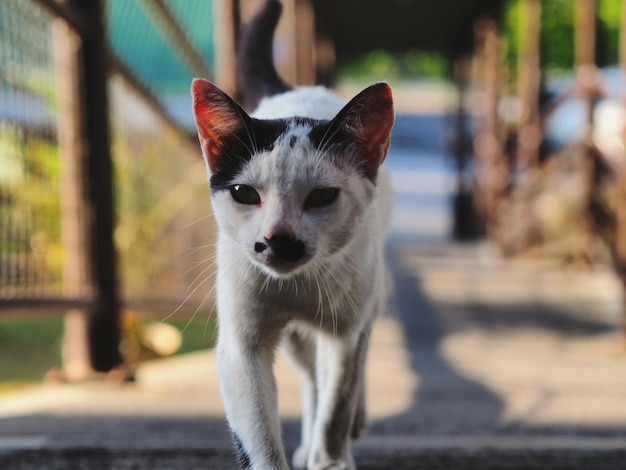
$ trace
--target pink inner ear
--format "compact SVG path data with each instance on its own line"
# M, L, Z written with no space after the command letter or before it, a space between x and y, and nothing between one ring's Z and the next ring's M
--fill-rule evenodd
M202 149L212 171L216 169L217 161L224 137L236 132L243 124L241 115L235 102L230 99L227 95L209 81L202 79L196 79L192 83L193 109L197 128Z
M390 141L390 134L394 121L393 99L391 89L387 84L380 83L371 86L354 99L358 101L356 108L359 115L360 125L367 161L367 176L374 181L379 167L385 159Z
M224 93L211 83L202 79L197 79L193 81L192 88L194 112L197 126L202 138L218 139L222 136L232 131L238 127L239 118L238 114L234 108L235 104Z
M371 146L378 145L389 139L389 134L393 125L394 120L392 108L381 112L372 112L365 116L362 121L362 126L365 139Z

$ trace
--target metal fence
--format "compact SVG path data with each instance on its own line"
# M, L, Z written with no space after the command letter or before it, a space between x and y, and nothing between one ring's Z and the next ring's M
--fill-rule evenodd
M144 35L134 35L135 47L140 47L142 38L161 38L165 52L176 61L187 84L195 73L186 66L190 61L183 51L191 42L170 32L185 29L163 0L144 2L99 1L5 0L0 4L0 308L61 306L85 308L90 324L91 358L97 368L106 369L118 363L119 305L156 309L165 314L173 312L184 299L184 308L194 310L211 301L206 281L212 272L211 258L214 230L204 169L193 131L175 116L181 115L180 90L170 89L169 101L159 94L157 75L151 85L140 68L117 53L112 35L118 26L109 23L140 3ZM192 1L196 14L211 7L211 2ZM97 363L99 341L109 356Z
M52 17L40 8L34 8L27 2L8 0L0 5L0 296L5 299L58 297L63 295L63 262L60 215L60 159L58 151L58 96L52 45Z

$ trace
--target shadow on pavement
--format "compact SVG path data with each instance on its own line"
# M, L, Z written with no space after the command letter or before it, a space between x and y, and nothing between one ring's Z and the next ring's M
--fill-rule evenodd
M394 286L394 293L391 305L393 313L404 329L406 345L410 356L411 368L418 377L419 382L411 408L400 415L372 423L371 434L399 434L450 435L487 433L494 429L503 410L504 404L498 395L478 382L463 376L453 369L442 354L440 347L445 331L435 307L428 301L414 275L405 268L396 256L396 249L390 249L387 254L389 268L393 274Z

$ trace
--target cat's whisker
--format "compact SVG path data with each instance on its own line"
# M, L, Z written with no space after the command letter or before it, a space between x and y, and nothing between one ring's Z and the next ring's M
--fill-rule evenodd
M199 251L210 248L216 248L217 244L215 241L214 243L210 243L203 245L198 246L193 248L189 248L182 251L183 254L193 254Z
M215 261L214 261L202 270L190 284L187 289L186 288L185 294L189 292L192 288L193 289L198 280L202 276L208 271L212 269L214 269L214 271L210 273L208 277L210 278L216 275L217 271L216 266L217 262ZM207 280L205 279L206 280L201 282L203 283Z
M314 155L314 160L319 160L324 153L326 153L328 147L339 130L338 126L330 126L326 130ZM333 127L335 127L330 135L329 133Z
M250 141L250 145L244 140L237 136L236 140L242 144L247 152L251 155L252 155L257 152L256 148L255 147L255 143L251 141L251 138L248 130L246 126L245 128L248 133L248 140ZM240 161L243 157L228 153L229 158L235 158Z
M189 272L194 270L207 263L217 263L216 257L217 259L216 253L213 253L200 260L194 261L192 264L192 268L183 274L187 274Z
M172 317L181 310L184 305L186 304L202 285L203 285L213 277L214 277L215 273L213 273L209 276L208 276L193 289L185 298L176 309L160 321L166 321Z
M212 278L216 278L216 280L212 286L209 290L204 296L202 300L195 310L194 313L183 329L182 331L184 332L191 322L202 309L206 304L209 299L213 297L214 292L216 291L217 285L217 276L220 275L220 271L216 270L204 279L185 300L181 305L178 310L183 306L194 292L202 285ZM207 322L205 325L205 332L208 324L208 321L212 315L216 307L215 302L207 318ZM233 262L232 266L228 267L224 270L225 272L221 275L225 275L237 265ZM176 313L175 311L163 320L164 321L166 320Z
M251 152L258 152L258 148L256 138L256 136L254 132L254 128L250 129L248 125L248 121L241 112L241 110L237 108L236 111L242 123L252 147L252 151L249 153L254 154ZM241 142L245 145L245 144L242 140Z
M340 288L343 293L346 300L353 314L357 319L361 320L361 313L348 289L345 285L343 281L339 278L337 276L332 270L328 270L329 274L333 279L338 287Z
M323 303L322 294L318 279L319 277L319 272L316 265L314 263L312 266L312 272L310 276L308 270L306 274L312 284L317 290L317 295L318 299L316 312L313 321L314 321L319 317L320 318L318 327L319 331L323 331Z
M215 217L213 213L210 213L195 220L187 224L180 227L182 229L187 229L200 222L209 218Z
M202 300L197 307L191 317L187 323L181 331L181 332L185 333L184 332L192 322L198 314L204 307L209 298L211 298L213 291L213 289L210 290L205 294ZM205 331L206 329L206 323L205 325Z
M320 294L321 302L323 310L323 314L328 313L330 316L331 324L333 331L333 335L335 335L335 319L334 306L330 295L327 286L325 272L326 267L320 264L316 264L316 281L320 289Z
M204 264L209 261L207 259L203 259L203 260L192 263L191 267L185 271L177 275L176 278L178 280L195 270L200 266Z

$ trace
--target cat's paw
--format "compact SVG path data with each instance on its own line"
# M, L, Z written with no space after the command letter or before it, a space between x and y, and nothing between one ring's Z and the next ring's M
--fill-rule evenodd
M314 461L309 461L306 468L309 470L355 470L356 468L353 461L350 457L349 459L325 459Z
M307 470L307 463L309 452L308 446L301 446L296 449L293 455L292 460L292 464L295 470Z
M334 461L332 462L319 463L312 466L308 466L309 470L353 470L356 468L350 465L344 461Z

